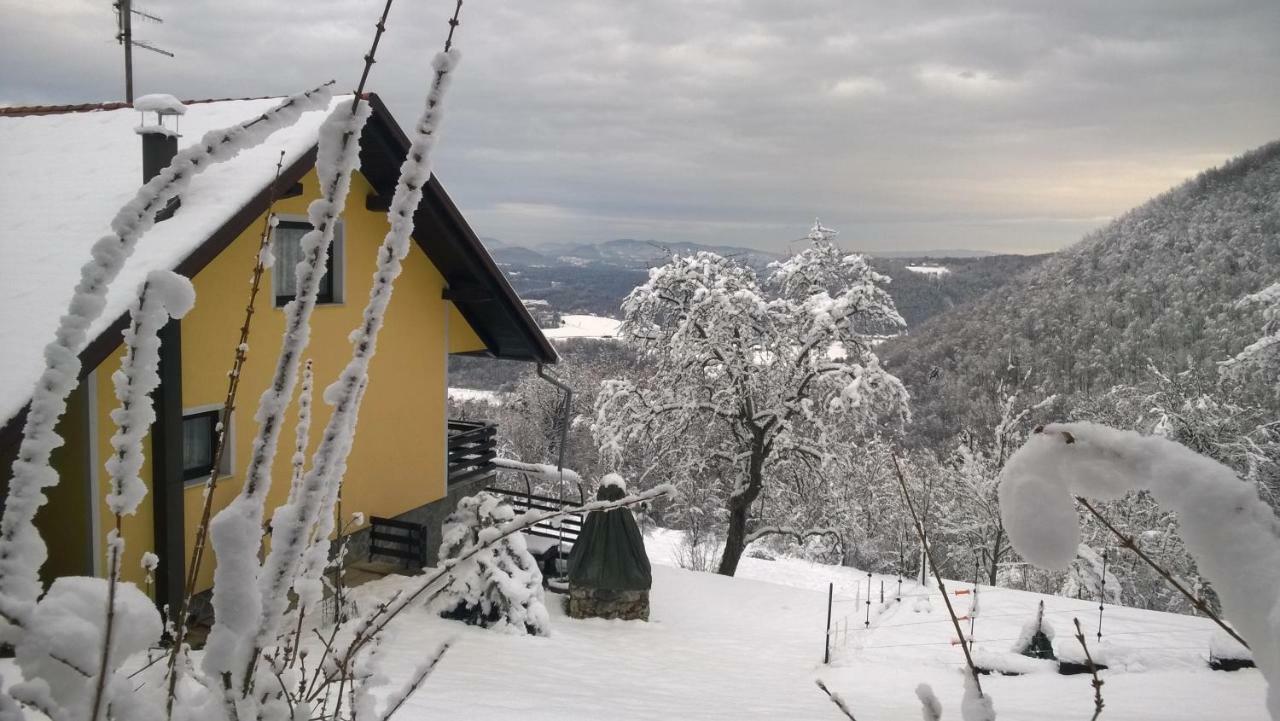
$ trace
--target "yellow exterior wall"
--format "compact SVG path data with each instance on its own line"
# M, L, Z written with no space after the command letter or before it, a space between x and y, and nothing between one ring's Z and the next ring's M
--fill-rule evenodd
M107 474L103 466L112 453L110 441L115 429L109 413L120 404L115 397L111 376L120 369L124 351L122 344L95 370L93 379L87 385L96 397L96 430L97 444L92 472L98 492L99 529L103 537L111 529L115 528L115 519L106 506L105 498L109 491ZM141 566L142 553L154 550L154 521L152 499L151 439L149 434L143 441L144 461L139 477L147 483L149 492L134 515L122 517L121 534L125 542L125 550L121 565L121 578L137 584L139 588L145 588L145 572ZM95 548L104 549L104 538L98 538ZM105 560L97 559L98 568L105 568Z
M448 320L449 340L449 348L451 353L461 353L486 350L486 346L454 305L449 302L449 316Z
M47 504L38 511L36 522L41 534L47 541L49 554L40 574L46 582L58 576L91 574L93 566L91 533L88 520L91 507L89 482L87 476L89 465L85 450L88 439L88 395L84 387L79 387L69 397L66 411L55 430L64 440L65 444L53 450L50 462L59 474L60 480L58 485L46 490Z
M343 515L395 516L445 496L447 354L485 348L451 302L441 299L445 281L416 243L404 263L370 369L370 378L342 492ZM182 376L184 413L221 405L239 332L262 227L261 217L194 278L197 304L182 322ZM303 357L313 359L316 383L311 451L331 413L320 397L350 358L349 332L358 325L370 286L378 248L388 227L384 213L365 211L363 200L372 189L359 173L353 180L344 221L343 303L318 306L313 314L311 341ZM257 426L253 419L259 396L272 376L284 323L283 310L274 307L270 270L266 272L257 303L233 424L232 474L220 478L214 496L214 512L224 507L239 490ZM137 515L125 520L126 559L123 568L126 580L141 581L140 554L153 546L152 508L149 495ZM110 450L112 394L109 374L119 367L119 350L97 370L97 438L99 471ZM282 431L264 523L288 492L295 428L295 404ZM197 483L184 489L186 556L189 560L203 503L203 486ZM309 202L320 194L314 169L303 180L303 195L277 202L275 212L288 216L304 216ZM210 553L202 566L200 589L210 586L214 559ZM115 524L100 503L102 532ZM150 448L142 477L150 481Z

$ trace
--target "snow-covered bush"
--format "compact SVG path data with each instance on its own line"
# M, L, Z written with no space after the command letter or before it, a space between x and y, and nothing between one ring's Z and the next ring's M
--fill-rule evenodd
M443 617L463 621L469 624L545 636L549 629L542 585L542 575L521 534L513 534L496 542L472 558L453 567L454 577L436 603ZM498 496L484 491L472 496L462 498L442 526L440 557L445 564L458 559L464 554L497 535L499 526L512 522L516 513Z
M1119 579L1113 574L1114 564L1108 566L1101 555L1082 542L1078 547L1076 556L1070 564L1066 580L1059 594L1064 596L1089 599L1102 599L1104 603L1121 604L1121 585Z
M1272 509L1259 498L1256 487L1243 481L1229 468L1167 439L1085 423L1048 424L1011 457L1002 474L1000 501L1005 524L1015 548L1029 561L1050 568L1064 568L1074 560L1080 541L1080 526L1073 498L1078 495L1112 500L1139 488L1150 492L1154 499L1178 515L1185 545L1218 592L1225 616L1248 643L1268 684L1267 706L1272 719L1280 719L1280 616L1275 613L1280 595L1280 523Z
M1024 624L1017 639L1011 647L1011 651L1028 657L1040 659L1054 659L1053 642L1055 635L1054 627L1044 616L1044 604L1043 599L1039 604L1036 617Z

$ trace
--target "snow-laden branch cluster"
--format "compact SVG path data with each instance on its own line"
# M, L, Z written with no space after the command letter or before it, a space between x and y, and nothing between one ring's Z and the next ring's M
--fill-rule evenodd
M112 513L117 516L134 514L148 489L139 475L143 464L142 442L156 419L151 395L160 384L159 368L160 344L159 333L169 319L183 317L195 303L195 294L190 280L171 271L153 271L147 277L129 311L132 321L123 334L126 351L120 369L111 377L120 406L110 413L117 430L110 441L114 452L105 465L109 477L106 503Z
M287 602L288 583L296 574L307 542L319 518L332 516L322 511L326 506L331 508L342 480L339 468L344 466L354 440L361 390L368 379L368 365L375 353L378 338L404 258L409 251L415 215L431 173L431 153L437 141L442 117L442 99L459 55L457 51L437 54L432 64L435 72L424 111L416 124L407 157L403 163L388 215L390 228L378 250L377 263L361 324L351 335L352 357L336 381L324 391L324 400L334 409L320 438L310 468L303 478L296 498L276 509L271 526L281 531L273 535L272 549L263 566L260 586L264 611L257 638L259 648L273 637ZM327 551L327 540L321 540L322 547ZM328 532L316 538L328 539Z
M1167 439L1086 423L1048 424L1011 457L1002 474L1000 498L1005 525L1016 549L1027 560L1044 568L1065 569L1075 557L1080 539L1079 522L1073 500L1076 495L1102 500L1115 499L1132 490L1148 490L1159 504L1177 513L1186 546L1219 595L1225 615L1248 642L1258 666L1268 681L1268 709L1273 719L1280 719L1280 526L1272 509L1260 500L1253 485L1243 482L1231 469Z
M1240 300L1239 304L1242 308L1261 306L1264 325L1262 336L1242 350L1232 359L1221 364L1223 372L1230 374L1239 374L1248 369L1263 367L1274 369L1280 364L1280 283L1276 283L1256 293L1251 294Z
M302 257L296 268L298 296L285 306L285 330L272 379L260 398L255 418L258 425L241 493L211 521L209 534L216 557L213 597L215 623L209 635L203 666L209 675L230 680L237 689L246 688L245 674L258 654L251 642L263 618L257 589L258 559L265 502L285 412L295 388L302 354L310 338L310 322L336 225L344 208L352 175L360 160L357 138L372 109L357 97L339 104L321 126L317 160L322 196L311 203L307 212L313 227L301 240Z
M327 106L331 96L327 85L290 97L257 118L225 129L208 132L200 141L178 153L168 167L140 188L110 223L111 232L98 240L92 248L92 259L84 265L67 313L61 317L55 337L45 348L46 367L34 390L0 525L0 615L13 624L20 624L39 594L38 570L47 556L47 548L32 523L37 510L46 501L41 490L57 484L59 476L50 464L50 453L63 442L53 429L66 409L66 400L77 385L81 366L78 356L88 343L88 330L104 311L107 290L133 252L139 239L154 225L156 212L188 187L193 177L207 168L236 156L241 151L259 144L276 131L295 122L303 112Z

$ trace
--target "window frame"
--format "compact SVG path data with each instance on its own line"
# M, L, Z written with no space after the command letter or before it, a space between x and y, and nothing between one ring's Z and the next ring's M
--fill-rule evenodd
M185 426L188 420L204 417L210 417L212 421L209 425L210 433L210 457L207 462L196 468L187 468L184 460L182 476L184 483L190 483L203 480L209 474L209 468L217 451L218 434L218 424L221 419L221 405L188 410L184 410L182 420L183 424L182 433L182 438L185 444L186 431ZM219 477L227 475L227 471L231 466L231 450L234 446L234 433L228 432L228 447L224 453L221 466L216 472ZM182 453L185 458L185 445ZM229 431L235 431L232 425Z
M345 225L342 219L337 219L333 238L326 264L326 273L331 280L328 294L321 292L317 297L317 305L342 305L345 298L344 274ZM296 295L283 295L280 291L281 286L280 273L295 273L295 267L282 263L276 262L271 269L273 307L280 309L296 298ZM303 228L309 232L313 227L306 216L285 214L276 214L277 223L272 229L271 234L272 251L278 261L279 255L275 250L276 229L283 225Z

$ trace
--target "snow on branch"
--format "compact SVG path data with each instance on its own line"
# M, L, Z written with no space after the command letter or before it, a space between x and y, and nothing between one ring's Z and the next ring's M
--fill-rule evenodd
M836 528L816 528L803 531L790 527L774 526L765 526L757 529L746 536L744 545L749 545L760 538L770 535L785 535L794 539L797 543L802 544L809 538L834 537L840 549L841 558L845 558L845 546L843 536Z
M160 331L171 318L182 318L195 303L195 292L189 279L167 270L149 273L129 310L133 322L123 333L126 350L120 369L113 374L112 380L120 406L109 414L117 429L110 442L114 452L104 465L109 475L107 506L117 516L134 514L147 491L146 483L139 476L143 462L142 442L156 419L151 395L160 383L159 369Z
M271 526L278 531L273 535L271 550L262 568L260 587L263 609L255 644L260 649L273 638L288 602L288 586L297 571L311 533L327 499L334 499L342 479L338 469L344 465L353 442L362 389L368 378L368 370L402 264L409 250L415 215L431 173L431 153L439 137L443 97L460 54L455 50L438 53L433 60L434 77L400 174L388 215L390 228L379 247L370 296L363 312L361 324L350 336L353 347L351 358L337 380L324 391L324 400L334 408L312 457L311 467L304 476L296 499L277 508Z
M66 400L77 385L81 367L79 355L89 342L88 330L104 311L107 290L133 252L139 239L154 225L156 213L188 187L193 177L207 168L236 156L241 151L259 144L277 130L293 124L303 112L328 105L331 95L327 85L292 96L255 119L206 134L200 141L178 153L168 167L140 188L133 198L120 209L110 224L111 232L96 241L91 250L92 259L84 265L67 313L61 317L54 339L45 348L46 367L34 390L0 525L0 614L11 623L21 623L40 591L38 572L47 556L46 546L31 522L45 500L42 489L58 484L58 473L50 464L50 453L63 442L53 429L66 409Z
M1073 559L1080 540L1079 522L1073 500L1076 495L1102 500L1117 499L1132 490L1146 490L1161 505L1177 514L1186 547L1219 595L1225 615L1237 627L1253 652L1257 665L1268 681L1268 709L1273 719L1280 719L1280 618L1273 613L1280 598L1280 525L1273 510L1259 499L1255 486L1242 481L1231 469L1164 438L1121 431L1087 422L1046 425L1009 459L1001 477L1000 504L1006 528L1017 551L1033 564L1052 569L1065 568Z
M580 476L576 471L569 469L557 469L555 465L545 464L532 464L505 458L495 458L492 462L498 468L540 478L549 481L559 481L561 472L566 481L581 484L582 480Z
M320 128L316 167L323 195L311 203L307 212L313 228L300 239L302 257L296 268L298 296L284 307L285 329L272 379L261 396L255 418L258 426L240 494L210 522L210 536L216 556L213 599L215 622L208 639L203 667L213 677L231 679L237 688L244 688L246 670L256 662L257 654L252 644L262 617L257 582L260 570L258 561L265 502L285 412L296 386L301 356L309 340L310 325L336 224L345 206L352 175L360 160L357 139L372 110L368 104L356 97L338 104Z

